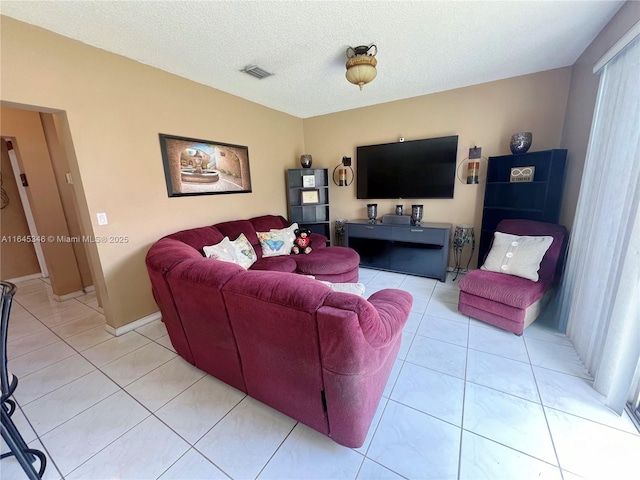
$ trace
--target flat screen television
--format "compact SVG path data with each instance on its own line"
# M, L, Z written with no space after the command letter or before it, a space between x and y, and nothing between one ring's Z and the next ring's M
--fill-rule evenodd
M357 147L356 155L357 181L357 199L441 199L453 198L456 173L458 135L444 137Z

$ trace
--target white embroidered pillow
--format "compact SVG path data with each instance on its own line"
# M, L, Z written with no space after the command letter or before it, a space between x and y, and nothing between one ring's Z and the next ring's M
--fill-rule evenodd
M231 242L235 249L235 254L238 264L244 268L247 269L254 263L257 261L257 256L255 252L253 247L245 235L242 232L237 239Z
M217 244L210 246L206 246L202 248L207 258L212 258L223 261L234 263L238 263L236 256L236 249L228 237L225 236L223 240Z
M257 236L262 250L263 257L269 257L285 255L289 255L291 252L295 238L295 234L293 233L298 227L296 222L289 227L284 229L272 229L268 232L257 232Z
M363 297L365 292L365 285L361 283L334 283L326 281L320 281L328 286L334 291L344 293L348 293L357 295Z
M492 247L481 269L511 275L522 277L536 282L539 278L538 272L540 267L540 264L546 252L553 242L553 237L549 236L518 236L495 231Z

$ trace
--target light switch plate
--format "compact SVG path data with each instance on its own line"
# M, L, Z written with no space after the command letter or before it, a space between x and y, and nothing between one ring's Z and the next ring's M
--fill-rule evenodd
M108 221L106 213L97 213L98 226L99 225L107 225L108 223Z

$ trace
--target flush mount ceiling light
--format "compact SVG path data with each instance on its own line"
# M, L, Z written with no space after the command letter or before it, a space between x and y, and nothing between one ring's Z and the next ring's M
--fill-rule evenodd
M377 74L376 67L377 63L375 56L377 53L377 46L373 44L368 46L349 47L346 52L347 57L346 68L346 77L349 82L359 86L361 91L364 85L374 80ZM369 53L371 49L375 49L374 53Z

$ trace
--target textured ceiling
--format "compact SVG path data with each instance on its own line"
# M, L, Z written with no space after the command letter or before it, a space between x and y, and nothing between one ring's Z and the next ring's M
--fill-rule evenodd
M19 1L1 0L0 13L41 27L278 110L303 118L355 108L572 65L624 2L614 1L188 1ZM372 43L378 46L378 77L362 91L345 80L346 47ZM260 81L238 71L251 64L257 64L275 75Z

